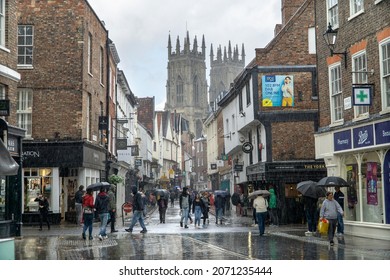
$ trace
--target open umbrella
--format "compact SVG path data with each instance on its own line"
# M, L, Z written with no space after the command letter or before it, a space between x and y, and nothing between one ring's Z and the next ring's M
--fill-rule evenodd
M340 187L348 187L350 186L343 178L335 176L328 176L330 177L325 177L321 179L318 183L318 186L331 187L339 186Z
M325 187L317 185L319 184L313 181L304 181L297 184L297 191L301 193L304 196L315 198L324 197L326 196L326 191Z
M160 195L160 197L162 197L169 198L170 194L168 190L164 189L155 189L153 193L155 196Z
M266 197L270 195L270 192L267 190L257 190L253 192L248 194L248 199L252 199L258 196L259 195L263 195L261 196Z
M87 186L86 190L89 190L96 191L100 190L101 187L106 187L107 189L110 185L110 183L106 182L98 182Z
M214 192L214 196L220 196L224 197L229 196L229 193L225 190L215 190Z

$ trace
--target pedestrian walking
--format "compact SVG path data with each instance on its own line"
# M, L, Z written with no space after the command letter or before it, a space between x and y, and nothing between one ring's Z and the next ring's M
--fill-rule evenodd
M341 192L339 185L335 187L334 199L338 202L344 212L344 194L345 193ZM341 215L338 211L337 216L337 233L340 237L341 236L344 234L344 228L343 215Z
M278 211L277 198L274 187L271 187L269 190L270 194L269 199L269 214L270 218L271 226L279 226Z
M108 192L109 202L109 222L111 229L111 233L119 232L115 229L116 217L116 196L115 194L116 190L116 186L113 184L111 184Z
M143 218L148 218L147 211L148 198L145 193L143 187L139 187L139 188L138 192L140 193L142 200L143 204L143 208L142 215L143 213Z
M216 194L214 203L215 209L216 224L218 224L218 219L220 222L221 225L222 223L222 221L225 204L225 198L221 195L217 195Z
M343 216L343 211L341 207L337 201L333 199L333 193L331 192L327 192L326 197L326 198L322 204L322 206L320 212L320 217L323 219L327 219L329 224L328 231L328 239L331 247L332 246L334 245L334 241L333 241L336 228L337 220L337 213L339 213Z
M157 200L159 211L160 223L165 223L166 211L167 211L168 199L163 195L158 195L158 199Z
M95 208L100 220L100 229L99 236L98 236L101 241L108 238L107 234L106 233L106 228L109 216L109 198L106 192L106 191L105 187L101 187L100 191L95 200Z
M76 219L75 223L78 225L82 225L82 220L83 216L82 209L83 197L85 193L83 185L80 185L78 190L75 194L75 203Z
M173 191L170 193L170 197L171 207L174 207L175 193Z
M39 208L39 215L40 229L38 230L42 231L43 222L45 222L47 225L49 231L50 229L50 224L48 218L49 207L49 203L46 197L45 197L41 194L38 195L38 196L34 201L38 202Z
M204 192L202 197L201 198L203 202L204 206L203 215L203 227L206 227L206 221L209 221L209 209L210 205L209 194L206 192Z
M317 206L317 198L310 197L306 196L303 196L303 200L305 216L307 221L308 229L305 233L306 236L311 236L315 235L317 228L318 217Z
M265 221L267 217L267 211L268 203L266 199L261 195L258 195L254 201L253 204L253 206L256 210L256 219L258 224L260 236L263 236L265 233Z
M82 237L85 241L86 237L86 232L88 228L89 237L89 241L93 239L92 233L93 229L94 209L94 204L93 191L91 188L89 191L88 189L86 193L83 197L82 204L84 225L83 226Z
M184 228L188 228L189 208L190 210L191 204L191 199L189 194L188 193L188 188L186 187L184 187L182 192L179 197L179 202L181 213L181 215L180 226L183 227L183 220L184 222Z
M194 214L195 224L194 223L195 228L198 227L200 227L200 223L201 217L205 207L203 202L199 193L197 194L196 194L195 198L192 204L192 213Z
M125 231L132 233L133 229L133 228L138 221L142 229L140 233L146 233L147 231L146 227L144 223L143 215L144 207L144 201L142 195L144 194L141 192L137 191L137 187L134 186L132 189L133 199L133 215L129 228L125 229Z

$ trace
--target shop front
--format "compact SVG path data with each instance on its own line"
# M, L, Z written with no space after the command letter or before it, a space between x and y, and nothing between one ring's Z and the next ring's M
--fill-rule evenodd
M25 135L25 131L19 128L8 125L4 120L0 118L0 198L0 238L4 238L21 235L21 226L22 222L21 211L22 192L21 175L21 145L22 139Z
M362 126L345 129L334 132L331 137L333 137L334 149L332 157L325 158L329 176L332 175L340 176L347 180L350 186L340 190L345 194L344 213L345 232L353 235L390 240L390 131L390 121L383 121ZM323 139L325 141L330 136L324 136Z
M326 167L324 162L315 160L316 161L301 161L279 162L260 162L247 167L246 170L248 181L253 182L254 190L261 189L268 189L272 186L275 190L278 200L278 215L281 224L301 224L306 222L306 220L303 209L302 197L296 189L296 187L299 182L308 180L317 181L326 176Z
M30 142L24 143L23 160L23 189L24 193L23 208L23 224L28 225L38 224L39 220L38 206L35 199L40 192L48 199L50 207L49 216L49 221L53 224L58 224L63 220L76 224L75 211L75 205L74 196L80 185L86 186L104 180L106 167L106 157L105 150L101 147L82 141L69 141L67 142Z

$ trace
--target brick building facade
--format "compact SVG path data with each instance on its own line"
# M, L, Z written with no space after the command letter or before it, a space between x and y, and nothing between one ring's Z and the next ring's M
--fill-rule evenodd
M115 56L110 55L108 32L87 1L39 1L19 0L17 13L19 41L18 71L22 74L18 87L19 103L23 99L28 105L18 112L19 124L27 130L24 145L24 223L34 222L37 207L32 198L40 191L49 198L53 224L64 218L72 221L74 212L74 194L80 185L86 185L106 179L107 159L111 158L113 147L110 140L105 137L111 134L109 131L115 114L110 114L109 110L114 110L113 88L109 83L108 72L115 74L115 71L107 71L108 67L115 68ZM112 117L104 119L100 117L108 115ZM106 62L110 57L110 63Z

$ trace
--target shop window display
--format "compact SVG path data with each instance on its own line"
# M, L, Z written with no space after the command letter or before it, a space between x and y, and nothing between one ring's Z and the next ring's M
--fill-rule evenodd
M5 176L0 176L0 221L5 220L5 185L6 183Z
M348 188L342 188L342 192L346 195L345 206L345 220L364 222L377 223L384 223L383 218L383 201L382 196L383 192L382 185L381 166L379 162L371 161L367 160L361 164L361 180L359 180L358 164L350 164L346 166L347 174L347 180L350 185ZM360 181L362 185L358 185Z
M25 212L38 212L38 202L35 201L35 198L41 193L49 200L49 204L51 204L51 196L52 180L51 173L52 175L51 169L24 169L24 179L25 201L24 208Z

